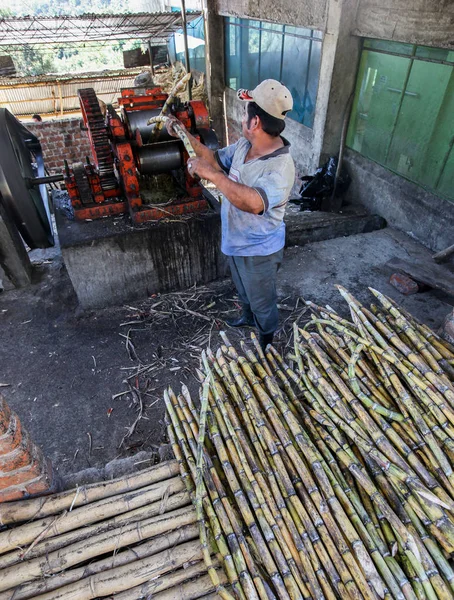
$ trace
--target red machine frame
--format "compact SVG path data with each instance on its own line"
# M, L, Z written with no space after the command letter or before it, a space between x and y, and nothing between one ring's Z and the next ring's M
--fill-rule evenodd
M128 116L137 111L153 111L160 110L168 97L160 88L148 89L139 96L133 88L122 90L118 103L121 109L121 116L110 107L102 117L98 101L93 90L79 90L83 119L90 141L94 163L73 165L72 171L67 166L65 182L74 211L76 220L96 219L107 216L125 214L128 210L133 222L137 224L161 219L173 215L180 215L208 210L209 205L202 195L202 189L198 181L191 177L185 168L185 185L187 194L162 208L144 204L140 194L140 178L137 153L143 144L139 130L134 131L130 129ZM204 103L196 100L177 107L172 114L182 122L199 139L198 130L210 130L209 115ZM184 149L183 162L185 167L189 156Z

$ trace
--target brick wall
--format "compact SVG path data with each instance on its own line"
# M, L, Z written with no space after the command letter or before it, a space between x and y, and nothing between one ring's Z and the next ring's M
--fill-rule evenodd
M64 167L64 158L70 163L84 161L86 156L92 156L87 134L86 132L80 129L81 118L71 118L66 119L36 123L29 123L25 124L26 128L37 136L40 140L42 146L45 164L50 173L59 173Z
M9 407L0 393L0 503L47 493L55 487L57 482L54 476L50 462L46 460L41 451L31 440L26 430L22 428L19 418Z

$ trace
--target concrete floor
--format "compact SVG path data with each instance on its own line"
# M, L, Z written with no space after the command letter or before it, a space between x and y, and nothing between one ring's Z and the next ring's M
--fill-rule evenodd
M144 365L158 359L164 367L150 377L151 393L146 398L144 416L132 437L119 449L121 439L135 418L136 410L129 395L111 398L126 389L124 379L139 362L130 358L125 347L125 328L120 325L131 318L131 308L121 307L86 313L80 311L66 271L57 255L49 263L36 266L36 283L25 290L8 290L0 294L0 328L2 332L0 351L0 383L11 385L0 388L7 400L59 471L64 474L89 467L99 467L119 456L131 455L139 450L155 451L164 438L162 390L170 384L178 388L181 380L196 390L196 382L191 374L198 365L198 352L189 353L178 341L183 328L191 326L183 320L153 325L152 318L146 327L133 329L134 348ZM346 314L345 305L334 284L338 283L348 288L363 303L373 302L366 286L372 286L393 297L413 314L436 330L452 307L454 299L436 291L430 291L412 296L403 297L388 283L391 272L383 265L393 256L416 260L428 253L426 249L403 233L389 228L378 231L288 248L278 283L280 301L290 307L295 306L298 296L331 306ZM233 287L227 282L210 284L211 300L233 312ZM219 330L225 326L219 321L213 324L208 338L215 349L220 343ZM248 333L230 329L229 336L233 340ZM176 359L183 369L170 371ZM282 310L283 321L289 317L291 313ZM281 332L277 342L285 342Z

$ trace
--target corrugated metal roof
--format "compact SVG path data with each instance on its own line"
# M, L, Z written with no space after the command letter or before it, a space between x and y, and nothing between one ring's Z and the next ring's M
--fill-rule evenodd
M115 104L122 88L133 86L135 76L144 70L141 68L131 69L74 75L47 76L20 78L10 80L0 79L0 107L5 108L18 117L37 113L42 115L61 114L63 107L63 113L78 111L80 108L77 90L84 87L92 87L96 92L98 97L107 104Z
M118 15L102 15L88 14L77 16L37 16L0 18L0 46L8 46L46 44L126 39L152 39L154 43L165 43L170 35L181 28L181 12L160 12L158 13L130 13ZM200 16L201 12L187 12L187 18L188 22Z

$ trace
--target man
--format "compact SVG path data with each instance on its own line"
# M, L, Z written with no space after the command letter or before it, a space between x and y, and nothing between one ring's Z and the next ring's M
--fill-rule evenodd
M293 103L290 91L276 80L269 79L262 82L252 91L242 90L237 91L238 98L246 103L242 123L242 138L234 144L213 153L189 134L189 138L198 157L188 160L188 171L212 182L223 195L221 206L222 240L221 251L228 256L232 277L237 289L242 308L242 316L226 323L235 327L257 325L260 343L263 348L272 342L274 333L278 326L276 275L282 261L285 241L285 225L283 221L286 205L295 177L294 164L289 152L290 144L280 135L284 130L286 113L292 109ZM169 133L174 134L171 119L168 125Z

